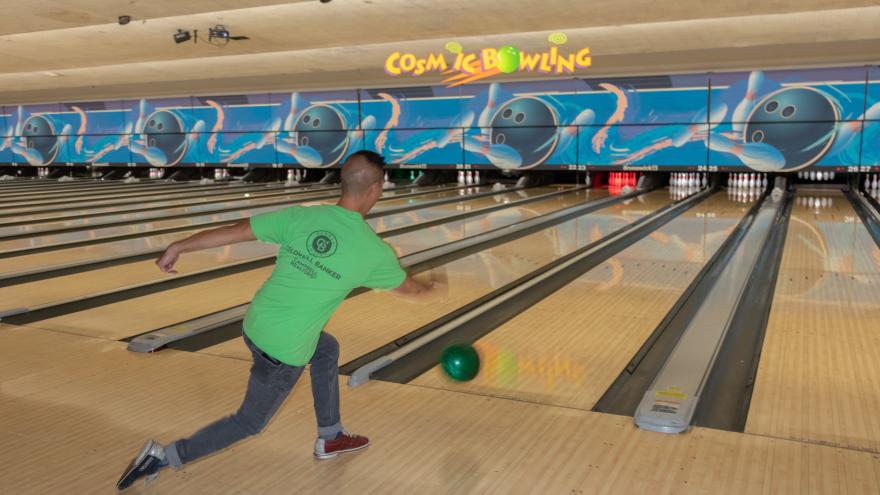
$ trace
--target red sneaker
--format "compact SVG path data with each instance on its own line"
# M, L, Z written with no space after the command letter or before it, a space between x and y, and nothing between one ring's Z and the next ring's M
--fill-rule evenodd
M315 443L314 456L319 459L330 459L334 458L340 453L350 452L362 449L369 445L369 438L357 435L352 435L346 431L342 431L335 440L325 440L318 438Z

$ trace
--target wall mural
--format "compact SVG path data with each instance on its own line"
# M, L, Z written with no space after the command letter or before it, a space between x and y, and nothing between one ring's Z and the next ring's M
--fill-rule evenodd
M880 67L861 67L591 79L558 79L546 81L373 89L147 99L98 102L41 104L0 107L0 163L30 165L71 164L138 164L155 167L200 164L333 168L352 152L366 148L386 155L390 163L406 167L459 167L511 169L607 167L747 169L763 172L795 171L814 166L847 167L880 167Z

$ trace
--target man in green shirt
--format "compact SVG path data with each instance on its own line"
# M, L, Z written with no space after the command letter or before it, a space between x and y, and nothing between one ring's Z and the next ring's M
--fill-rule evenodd
M253 363L245 397L238 411L207 426L189 437L164 446L150 439L128 466L116 486L122 491L141 477L155 478L162 467L170 466L178 470L185 464L225 448L263 429L289 395L306 364L310 364L310 374L318 431L313 455L320 459L331 459L342 453L365 448L370 441L365 437L351 434L344 430L340 420L338 368L339 346L336 339L322 330L332 314L351 290L360 287L394 291L403 295L422 297L436 286L416 281L401 268L395 252L375 234L364 218L382 194L384 158L374 152L360 151L350 156L341 169L342 195L337 205L297 206L259 215L232 225L199 233L169 246L156 263L162 271L170 273L182 253L247 241L257 240L280 245L275 269L255 296L244 320L244 341L252 353Z

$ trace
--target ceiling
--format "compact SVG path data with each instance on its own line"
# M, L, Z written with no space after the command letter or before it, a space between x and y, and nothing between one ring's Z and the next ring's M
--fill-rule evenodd
M876 0L728 0L720 3L703 0L505 0L335 0L331 2L251 0L0 0L0 103L89 100L142 96L228 93L275 90L390 86L437 83L440 75L393 78L382 70L386 56L397 50L423 54L441 51L447 41L457 41L468 51L511 44L527 52L548 49L547 35L561 30L569 37L564 48L590 47L594 66L583 71L584 76L673 73L733 69L878 63L880 57L880 6ZM234 35L246 35L251 39L218 46L204 41L175 44L171 35L179 29L198 30L201 34L220 22ZM131 15L132 21L124 26L117 23L118 15Z

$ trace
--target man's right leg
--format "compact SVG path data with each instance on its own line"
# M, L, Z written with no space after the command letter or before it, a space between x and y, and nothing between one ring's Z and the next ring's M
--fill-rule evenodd
M303 371L304 367L294 367L281 363L266 355L244 336L253 356L253 363L246 393L242 404L236 413L221 419L203 428L188 438L179 440L166 447L166 452L169 464L176 468L223 449L243 439L258 433L265 427L289 395Z
M283 364L267 356L246 337L244 337L246 344L252 352L253 361L246 393L242 404L235 414L221 419L200 430L188 438L179 440L164 447L150 440L124 472L117 485L120 490L125 489L139 478L157 475L159 469L168 465L178 469L187 463L223 449L240 440L260 432L274 415L288 396L302 372L304 367L295 367Z

